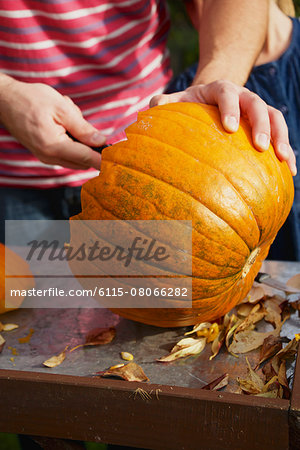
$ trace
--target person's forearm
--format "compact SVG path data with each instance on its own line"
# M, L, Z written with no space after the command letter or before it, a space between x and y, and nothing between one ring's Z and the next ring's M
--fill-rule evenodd
M220 79L226 79L231 81L240 85L244 85L248 78L250 72L263 46L266 37L268 18L268 10L269 0L203 0L194 0L196 8L194 14L198 9L198 18L194 19L194 23L198 29L199 37L199 64L197 73L195 78L193 84L208 83Z

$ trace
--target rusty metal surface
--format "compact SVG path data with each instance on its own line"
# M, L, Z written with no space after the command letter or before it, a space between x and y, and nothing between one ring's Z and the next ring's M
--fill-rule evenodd
M176 361L168 364L158 363L157 359L167 354L174 344L180 339L189 328L164 329L137 323L122 318L104 309L80 308L70 309L22 309L2 315L0 320L4 323L17 323L19 328L10 332L2 333L6 340L6 344L0 357L0 369L10 369L22 371L44 372L58 374L64 374L80 376L90 376L115 364L123 362L120 356L121 351L131 352L135 358L135 362L141 365L152 383L157 384L195 388L199 388L228 371L231 381L226 391L237 392L237 386L235 382L237 376L243 376L246 372L246 364L244 355L237 358L223 351L213 361L209 361L210 351L209 345L201 355ZM116 326L116 338L108 345L94 347L80 348L68 354L65 360L60 366L50 369L43 366L44 360L62 351L66 345L73 347L84 342L85 335L93 328ZM294 263L266 261L261 269L285 281L295 274L300 272L300 263ZM300 330L300 320L295 314L285 323L281 335L291 338ZM254 351L246 355L253 366L258 362L258 352ZM28 343L20 343L18 339L26 336L31 328L35 331Z

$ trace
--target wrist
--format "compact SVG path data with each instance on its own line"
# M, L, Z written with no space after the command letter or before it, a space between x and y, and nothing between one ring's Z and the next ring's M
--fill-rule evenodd
M227 64L224 61L224 65L221 64L220 60L218 60L218 64L214 64L214 61L204 65L199 64L196 74L192 83L192 85L204 84L208 84L220 80L227 80L232 82L242 87L246 82L248 78L249 74L244 75L238 71L233 71L229 69Z

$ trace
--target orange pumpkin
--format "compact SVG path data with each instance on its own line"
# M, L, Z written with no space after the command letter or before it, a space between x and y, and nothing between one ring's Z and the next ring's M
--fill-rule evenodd
M27 290L34 287L35 285L34 279L27 262L9 248L0 243L0 314L4 313L11 310L19 308L25 297L17 295L9 298L9 293L11 289L16 290ZM23 278L19 278L10 274L18 272L25 277ZM5 307L5 303L9 304L9 308ZM4 297L6 293L7 298Z
M149 308L113 309L117 313L127 318L145 323L160 326L183 326L216 319L226 313L247 295L277 233L287 217L292 205L294 191L292 177L286 163L278 160L271 146L267 152L259 152L252 146L250 126L242 119L240 129L234 134L225 133L220 121L219 113L216 107L192 103L175 103L156 107L140 113L137 121L126 129L127 139L104 150L100 175L86 183L82 190L82 213L72 218L78 220L125 220L191 220L193 225L193 307L182 309L153 309ZM71 246L78 244L76 235L72 236L72 224L71 220Z

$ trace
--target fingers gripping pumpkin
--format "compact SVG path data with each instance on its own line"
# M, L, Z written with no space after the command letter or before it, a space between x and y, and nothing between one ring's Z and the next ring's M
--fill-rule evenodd
M193 227L192 245L193 287L193 307L184 309L118 309L114 311L127 318L159 326L183 326L205 321L211 321L223 315L247 295L255 277L278 231L285 221L292 206L294 190L292 177L286 163L278 160L272 148L262 154L252 147L250 127L242 119L239 131L231 135L223 130L217 107L190 103L176 103L152 108L139 114L137 121L126 129L127 139L104 150L100 175L86 183L82 190L82 213L72 218L78 220L115 220L191 220ZM76 245L72 236L72 224L71 220L71 245Z

